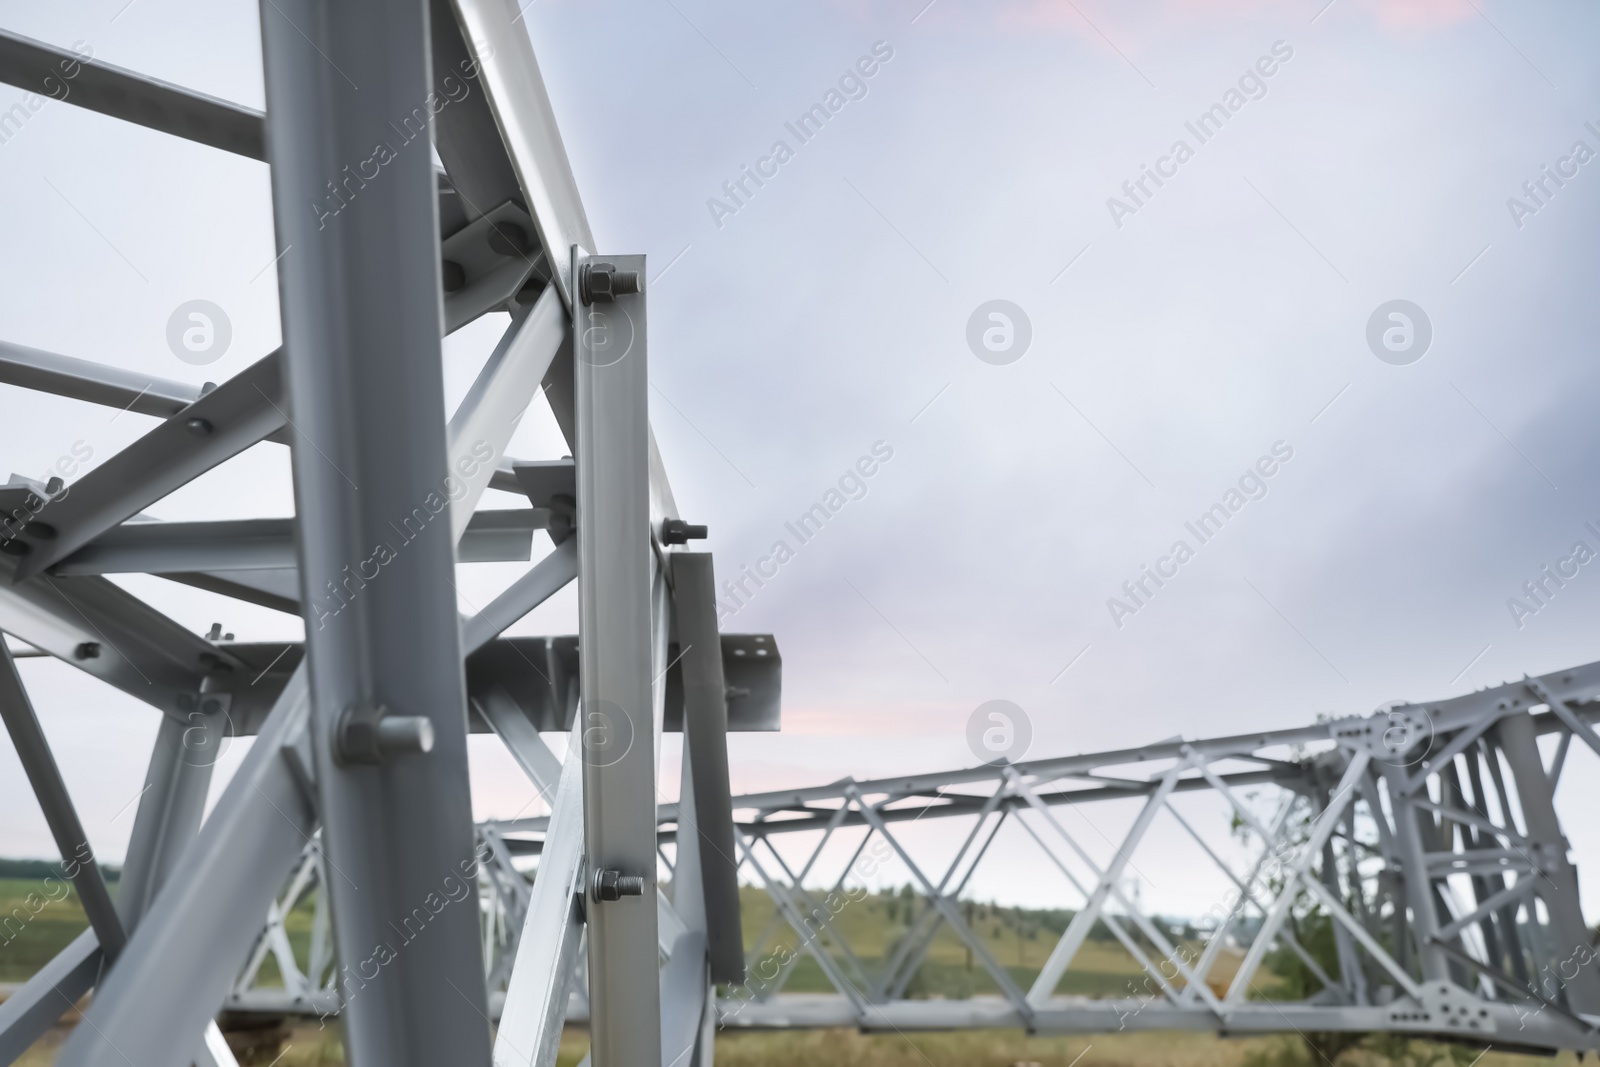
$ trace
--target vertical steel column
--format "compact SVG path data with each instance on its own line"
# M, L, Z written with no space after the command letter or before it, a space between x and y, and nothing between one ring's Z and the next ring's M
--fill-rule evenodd
M1393 815L1406 897L1412 916L1409 930L1414 940L1424 980L1448 980L1450 976L1449 960L1434 939L1440 927L1434 907L1433 881L1428 866L1419 818L1426 817L1426 813L1417 809L1406 789L1406 769L1390 765L1383 768Z
M1600 977L1593 966L1579 964L1592 940L1583 918L1576 870L1568 857L1569 844L1563 833L1553 805L1553 792L1540 756L1531 716L1524 711L1503 718L1496 728L1500 747L1512 771L1528 837L1535 843L1537 853L1532 859L1538 870L1536 890L1549 910L1555 973L1535 977L1542 991L1550 992L1546 982L1552 980L1565 990L1567 1005L1577 1013L1600 1013Z
M391 1067L489 1064L490 1050L466 754L466 714L453 565L440 341L441 293L436 184L430 148L430 26L425 2L272 0L261 7L271 168L289 388L301 583L312 697L312 733L341 981L345 1041L353 1064Z
M632 285L579 285L575 302L576 460L580 593L580 679L584 777L585 836L591 875L588 899L588 947L593 1067L657 1067L661 1062L656 899L656 743L653 705L652 544L648 454L646 335L643 256L588 257L574 252L573 276L582 279L610 263L609 279L631 276ZM599 878L642 878L640 895L599 894L594 887Z

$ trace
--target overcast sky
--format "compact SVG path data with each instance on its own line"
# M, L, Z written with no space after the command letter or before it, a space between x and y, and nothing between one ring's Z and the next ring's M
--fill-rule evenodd
M1027 712L1035 757L1305 723L1403 698L1430 699L1594 659L1600 566L1588 565L1539 611L1515 617L1507 601L1581 540L1600 550L1593 344L1600 133L1593 5L1499 0L934 0L751 6L708 0L537 0L525 14L600 249L649 255L651 416L682 513L710 526L720 576L756 565L781 538L797 550L723 628L775 634L784 658L784 733L732 738L736 790L968 765L967 718L985 700L1008 699ZM267 166L50 102L0 146L0 195L7 221L0 266L3 339L195 383L229 377L279 343ZM46 6L0 0L0 26L251 107L264 106L254 4L111 0ZM22 667L100 854L115 859L125 846L157 713L63 666L34 660ZM36 478L81 440L100 463L153 422L0 386L6 469ZM287 451L263 444L151 509L163 520L290 514ZM148 578L124 583L199 632L218 620L242 639L297 638L297 620ZM216 302L232 320L230 351L210 367L180 363L165 343L168 315L192 298ZM50 855L50 841L9 748L0 745L0 855ZM1147 903L1197 914L1223 883L1177 850L1141 863ZM479 815L529 810L531 791L490 737L473 741ZM1580 859L1600 856L1592 755L1576 745L1560 799ZM1063 903L1018 837L1003 846L979 896ZM1381 360L1367 339L1373 313L1396 299L1420 308L1432 341L1410 349ZM444 373L453 405L506 325L495 315L448 340ZM785 531L877 447L875 472L807 545ZM1014 304L1012 348L998 354L968 342L974 312L995 299ZM1193 551L1164 586L1135 602L1122 590L1185 540ZM527 459L562 453L543 402L513 445ZM514 632L573 632L576 596L569 588ZM521 572L521 564L464 567L466 609ZM1204 545L1184 525L1232 499L1243 504ZM805 140L790 128L816 104L838 109ZM1529 197L1545 166L1571 175ZM1111 837L1130 814L1093 813ZM25 96L0 87L0 111Z

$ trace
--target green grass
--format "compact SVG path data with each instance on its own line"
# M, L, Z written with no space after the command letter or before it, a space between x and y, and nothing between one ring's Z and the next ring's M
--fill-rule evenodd
M1023 989L1030 987L1068 920L1068 913L1002 908L976 903L964 909L964 917L990 956ZM829 920L871 976L879 972L909 929L917 910L903 897L877 893L858 900L837 897L829 908L822 893L816 893L811 905L834 913ZM1057 989L1057 993L1111 998L1147 995L1143 969L1127 950L1101 926L1079 951ZM907 989L907 996L956 998L999 992L998 984L979 958L948 925L941 926L917 975ZM768 894L760 888L745 887L741 891L742 918L747 950L770 922L776 906ZM799 947L800 936L784 922L751 966L752 978L773 974L778 964ZM833 989L817 960L807 951L782 987L785 992L827 992ZM1208 976L1212 985L1225 985L1235 973L1241 955L1224 949ZM825 935L814 942L839 954ZM1201 945L1189 940L1188 947L1198 953Z
M75 891L60 878L0 878L0 982L19 982L27 979L86 928L87 922Z

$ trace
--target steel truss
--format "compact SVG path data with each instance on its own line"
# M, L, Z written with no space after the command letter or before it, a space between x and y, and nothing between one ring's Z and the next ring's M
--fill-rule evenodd
M353 1064L551 1064L564 1020L588 1022L595 1067L710 1064L714 1028L849 1025L870 1029L1022 1026L1040 1034L1126 1028L1388 1030L1542 1048L1599 1048L1600 988L1552 795L1573 737L1599 751L1600 665L1299 730L729 798L726 731L777 728L781 661L769 635L718 635L710 558L685 546L704 531L680 520L647 420L644 260L597 253L520 14L511 0L436 0L427 6L275 0L262 9L268 115L0 32L0 81L51 95L52 79L72 78L71 104L270 164L279 244L284 347L210 390L0 342L0 381L160 419L148 433L68 486L13 479L0 493L0 626L27 654L56 656L163 713L118 894L113 902L15 667L11 645L0 648L0 711L89 917L90 928L0 1007L0 1065L15 1060L72 1002L95 992L61 1064L231 1064L216 1018L220 1010L340 1015ZM994 959L956 905L1003 823L1019 823L1072 888L1077 912L1029 990ZM1197 946L1177 943L1122 886L1125 869L1164 813L1178 819L1237 888ZM159 524L142 513L183 485L263 441L291 447L297 519ZM246 644L192 634L106 578L147 573L304 617L306 644ZM882 845L914 875L923 909L886 961L864 959L833 920L834 905L864 850ZM471 826L465 755L467 731L495 732L551 806L538 818ZM1148 975L1141 994L1109 1001L1057 996L1056 987L1097 922L1124 945ZM907 989L942 927L955 931L1001 992L961 1002L907 999ZM444 421L438 337L497 310L512 322L454 416ZM458 616L451 572L457 563L528 558L537 529L557 547L474 616ZM1097 858L1056 817L1064 805L1138 804L1132 828L1110 858ZM771 969L771 928L744 954L737 880L764 884L800 947ZM1201 790L1222 798L1254 838L1249 870L1229 868L1214 827L1184 820L1176 799ZM507 457L513 426L542 388L575 460ZM1250 994L1273 947L1297 953L1323 989L1302 1003L1265 1002ZM505 639L504 630L576 579L581 635ZM953 862L917 861L903 824L945 818L972 823ZM661 732L684 731L681 801L661 806L654 795ZM1295 940L1288 920L1313 908L1331 917L1338 956L1331 969ZM202 817L216 754L229 734L256 739L208 817ZM816 960L836 994L782 992L801 951ZM428 130L444 169L389 138ZM1225 988L1207 981L1231 943L1247 946ZM487 488L525 495L528 509L480 509ZM378 144L391 148L377 179L348 170ZM850 854L829 895L816 888L836 848ZM296 946L289 919L311 907L309 942ZM1272 814L1240 792L1247 787L1283 798ZM471 78L482 91L449 93L445 78ZM564 762L539 736L567 732ZM1536 739L1561 735L1548 768ZM539 854L531 885L516 857Z
M1599 663L1436 702L1402 706L1298 729L1192 741L1175 739L1137 749L733 797L740 872L769 893L775 915L749 946L745 980L725 984L715 1006L718 1026L749 1028L851 1027L882 1031L1012 1027L1048 1034L1164 1029L1212 1030L1234 1034L1292 1031L1383 1031L1533 1050L1600 1049L1594 950L1578 904L1576 873L1551 802L1574 738L1600 752ZM551 816L479 825L480 885L492 1009L530 1045L591 1016L585 970L573 949L583 927L566 903L578 863L572 847L576 805L558 801ZM1031 987L1023 989L965 919L960 903L1001 828L1012 822L1041 850L1040 868L1062 878L1061 906L1076 911ZM310 941L296 957L282 931L282 917L325 876L310 845L227 1003L232 1010L278 1014L338 1011L319 896ZM1193 839L1231 887L1200 922L1199 937L1184 943L1143 908L1124 877L1152 847L1150 828L1164 818ZM897 861L918 888L918 911L884 958L866 960L834 919L860 897L873 874ZM665 958L708 897L697 889L692 849L678 844L688 816L675 804L657 809L662 866L677 869L672 896L657 898L658 947ZM1001 993L960 1001L907 998L907 991L943 928L953 931ZM1120 997L1058 996L1057 987L1097 922L1128 951L1143 972ZM1131 827L1107 852L1066 827L1065 808L1101 804L1131 808ZM1267 953L1292 952L1321 987L1307 1000L1268 998ZM519 938L537 937L544 962L535 1008L508 961L526 958ZM1297 941L1290 918L1317 914L1332 924L1332 960ZM831 995L783 992L801 958L813 959L836 991ZM260 959L279 958L281 986L256 982ZM1245 830L1247 863L1225 857L1238 826ZM540 856L531 890L516 857ZM1225 982L1216 977L1223 953L1234 956Z
M0 342L0 382L155 417L151 431L68 486L17 479L0 488L0 626L23 654L58 657L164 713L118 896L110 897L7 647L0 654L0 709L91 920L91 929L0 1006L0 1063L10 1063L85 992L95 994L59 1060L68 1065L232 1063L215 1017L270 970L296 1010L338 1010L350 1062L386 1065L550 1063L571 992L583 999L595 1066L709 1063L713 980L739 982L742 959L726 750L728 729L777 729L781 664L770 636L718 634L710 558L687 547L706 532L681 520L648 424L645 259L598 254L518 7L509 0L441 0L415 5L278 0L262 5L266 115L0 31L0 81L270 165L284 344L229 380L206 389ZM465 738L469 730L497 733L552 805L550 844L531 888L498 831L471 825ZM151 522L145 509L262 441L291 447L296 518L192 523ZM106 577L147 573L303 617L306 642L258 646L190 633ZM663 730L684 731L683 830L674 907L657 891L656 762ZM511 323L453 416L444 418L440 338L493 311ZM529 559L539 529L556 547L475 615L459 615L453 569L462 562ZM572 455L522 461L506 454L514 428L542 390ZM502 632L576 579L580 636L506 639ZM244 763L202 821L214 757L228 735L255 736ZM307 956L297 959L284 920L309 893L319 908ZM480 509L488 488L525 496L527 508ZM538 731L572 731L564 764Z
M746 871L769 890L790 944L775 950L770 926L751 949L748 982L718 1002L725 1025L752 1027L837 1026L898 1030L1020 1026L1041 1034L1130 1029L1194 1029L1236 1034L1278 1031L1387 1031L1537 1050L1600 1048L1600 990L1593 939L1579 907L1577 876L1552 801L1574 737L1600 754L1600 662L1436 702L1398 706L1301 729L1191 741L1177 739L1137 749L736 797ZM1060 906L1076 911L1031 987L1024 991L988 951L956 905L1001 826L1017 823L1067 885ZM1125 880L1158 818L1170 818L1220 871L1232 889L1204 918L1198 939L1183 944L1144 910ZM916 881L921 910L885 960L867 968L843 935L816 883L840 892L866 848L886 846ZM906 989L944 926L966 944L1001 994L962 1001L905 999ZM1095 924L1102 924L1144 971L1123 998L1057 996L1056 989ZM1103 803L1134 808L1131 826L1105 857L1058 816L1065 807ZM1263 964L1272 949L1295 954L1321 987L1307 1000L1268 999ZM958 819L961 845L952 858L940 847L939 868L914 856L905 827ZM1335 959L1321 959L1296 939L1290 917L1325 916L1332 926ZM782 993L801 953L817 961L836 995ZM1252 859L1241 869L1224 858L1236 825L1247 834ZM847 859L837 881L818 879L828 850ZM1213 979L1221 952L1244 950L1226 982ZM1557 734L1548 766L1536 741Z

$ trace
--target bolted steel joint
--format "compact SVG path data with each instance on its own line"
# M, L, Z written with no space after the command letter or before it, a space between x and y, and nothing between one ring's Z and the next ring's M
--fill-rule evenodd
M641 876L627 876L616 870L602 869L595 872L592 881L592 894L598 902L611 902L619 900L625 896L643 896L645 879Z
M639 272L618 270L612 263L584 263L579 270L579 292L582 303L587 306L597 303L611 303L617 296L636 294L643 291Z
M680 519L668 518L662 523L661 542L668 545L680 545L692 540L706 539L708 535L708 527L704 525L692 525Z
M335 734L335 754L341 764L380 764L388 757L406 754L427 754L435 744L432 722L426 716L406 716L390 715L384 707L363 708L352 704L340 717Z

